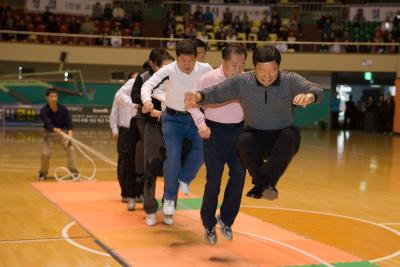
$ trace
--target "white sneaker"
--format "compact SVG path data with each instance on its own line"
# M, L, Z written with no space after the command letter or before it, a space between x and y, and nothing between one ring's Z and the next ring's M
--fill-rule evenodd
M171 215L171 217L174 213L175 209L175 201L173 200L164 200L163 207L163 214L166 215Z
M147 214L147 218L146 216L145 222L148 226L152 226L156 225L156 214L154 213L150 214Z
M127 198L127 203L128 211L132 211L136 209L135 208L136 203L134 198Z
M184 194L188 196L190 193L189 188L189 184L186 183L179 180L178 180L180 185L180 189Z
M171 215L164 215L164 219L163 220L164 224L169 225L173 225L174 221L173 220L173 216Z

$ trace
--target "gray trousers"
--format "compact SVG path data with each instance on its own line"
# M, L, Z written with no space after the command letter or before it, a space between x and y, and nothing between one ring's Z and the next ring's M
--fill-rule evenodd
M74 174L78 173L76 166L76 157L75 150L71 143L70 143L68 139L64 138L60 135L52 132L45 131L44 136L41 159L41 165L40 174L47 175L48 173L50 158L53 152L55 143L59 143L64 149L67 153L68 159L68 169Z
M145 122L141 125L138 125L139 130L142 137L143 143L143 153L142 158L145 165L148 165L148 162L152 159L159 157L160 153L160 148L164 146L164 142L160 123L150 122ZM156 180L157 176L149 176L150 180L145 181L144 186L143 194L144 198L144 209L147 214L155 213L158 208L158 203L155 197Z

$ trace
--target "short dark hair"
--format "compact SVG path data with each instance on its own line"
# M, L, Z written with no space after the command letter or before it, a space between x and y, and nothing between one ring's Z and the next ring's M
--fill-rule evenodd
M193 39L192 40L196 46L196 48L201 47L203 47L207 52L207 44L203 41L197 38Z
M280 65L281 59L281 55L279 51L275 46L269 45L265 45L258 47L254 50L253 55L252 57L254 66L258 63L264 63L274 61L279 65Z
M48 88L46 92L46 96L50 96L49 95L54 93L58 94L58 91L54 88Z
M149 60L156 64L156 66L160 67L161 66L163 61L172 57L170 55L165 49L161 48L155 48L153 49L152 49L149 55Z
M237 44L229 44L223 48L222 51L222 58L225 60L229 60L231 55L234 53L242 55L244 55L246 59L247 57L247 53L246 51L241 45Z
M176 54L177 56L184 55L192 55L196 57L197 57L197 47L195 43L191 40L187 39L186 39L179 41L176 45Z

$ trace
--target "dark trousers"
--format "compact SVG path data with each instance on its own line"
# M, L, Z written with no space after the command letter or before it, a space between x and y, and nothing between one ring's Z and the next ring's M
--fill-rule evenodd
M129 128L121 127L119 127L119 130L117 144L118 159L117 174L119 183L121 190L121 195L124 199L125 198L127 197L126 188L128 173L129 143Z
M143 192L143 183L138 183L136 180L137 175L136 174L135 157L136 159L136 147L141 138L139 131L136 124L136 119L132 118L130 122L129 134L128 143L128 161L127 168L128 172L127 177L125 184L126 192L126 197L132 198L139 197Z
M155 213L158 209L158 205L157 201L155 197L156 181L157 175L156 173L146 173L151 172L150 168L155 160L160 160L160 150L164 145L163 137L162 135L161 124L149 121L144 123L143 131L144 130L143 134L144 152L145 172L144 174L146 177L144 185L144 190L143 194L144 198L144 209L147 214Z
M298 127L294 126L290 126L280 130L260 130L248 128L240 136L238 142L238 150L243 163L251 176L253 177L253 184L260 187L267 186L275 187L289 164L293 156L298 152L300 144L300 131Z
M201 210L201 216L204 226L209 229L213 228L217 222L215 216L218 203L218 196L220 192L221 180L224 169L225 163L229 166L229 179L225 189L223 201L220 210L221 220L228 226L232 225L239 211L246 172L244 167L236 150L236 146L239 136L243 129L242 123L236 124L224 124L215 122L207 121L207 125L211 128L211 135L209 139L204 141L204 159L207 171L205 188Z

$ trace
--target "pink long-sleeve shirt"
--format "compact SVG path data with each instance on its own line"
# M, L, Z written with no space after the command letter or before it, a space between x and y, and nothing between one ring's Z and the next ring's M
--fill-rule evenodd
M190 112L195 123L198 128L205 125L205 118L212 121L220 123L238 123L243 121L244 117L242 108L239 102L235 101L231 101L222 104L208 105L205 108L204 115L198 108L194 108L187 110ZM204 74L199 80L197 84L197 90L200 91L204 89L220 83L227 79L223 71L222 65L218 68L210 71Z

